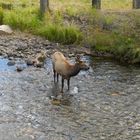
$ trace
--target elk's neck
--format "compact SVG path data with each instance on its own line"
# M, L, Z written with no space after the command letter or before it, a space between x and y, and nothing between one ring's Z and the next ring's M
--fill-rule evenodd
M75 65L71 65L70 69L69 70L69 75L70 77L75 76L80 72L80 68L76 63Z

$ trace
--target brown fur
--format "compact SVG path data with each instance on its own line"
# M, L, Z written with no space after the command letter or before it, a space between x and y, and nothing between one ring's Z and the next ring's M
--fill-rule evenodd
M63 92L64 83L64 79L68 79L67 80L68 89L69 91L70 79L72 76L76 76L80 71L81 70L87 70L90 68L82 61L81 61L79 56L77 56L76 61L76 63L74 64L70 64L68 61L61 52L55 52L52 56L53 71L54 73L54 81L55 83L55 78L57 74L57 83L59 79L59 75L63 76L62 77L62 85L61 92Z

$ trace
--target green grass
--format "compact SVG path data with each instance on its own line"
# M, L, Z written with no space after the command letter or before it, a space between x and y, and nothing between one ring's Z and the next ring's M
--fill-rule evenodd
M39 19L35 11L34 13L34 10L29 10L27 9L23 10L25 9L19 10L21 9L15 9L17 10L8 11L4 13L4 17L3 19L4 23L9 25L15 29L20 29L22 31L26 30L30 30L31 31L35 29L39 26L41 21Z
M116 58L122 61L132 63L139 63L140 61L140 46L138 46L135 38L127 36L122 35L124 34L120 34L113 32L107 31L101 32L103 31L95 31L88 39L88 43L90 43L91 48L99 52L105 52L113 54L115 57Z
M4 13L2 8L0 8L0 24L2 24L3 23Z
M65 44L69 44L78 43L82 38L82 34L78 29L73 26L67 26L67 27L55 24L51 23L53 24L49 24L45 27L41 27L38 29L36 33L39 35L46 37L47 39L51 41L60 43Z
M117 10L127 10L132 9L132 0L102 0L102 7L100 8L104 9Z
M63 22L63 18L60 12L58 11L57 11L54 13L46 13L46 15L45 16L41 18L40 14L38 9L34 8L17 8L10 11L9 10L3 13L3 12L4 11L0 12L0 15L3 15L3 23L6 24L10 25L12 28L21 30L22 31L30 32L31 33L42 36L51 41L58 42L64 44L70 44L77 43L81 40L82 36L82 34L80 30L73 24L69 24L65 25Z

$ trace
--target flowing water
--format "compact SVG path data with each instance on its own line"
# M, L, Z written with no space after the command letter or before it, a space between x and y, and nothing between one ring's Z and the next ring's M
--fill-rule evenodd
M81 72L75 77L71 79L70 92L66 92L67 86L64 87L64 96L62 100L59 91L60 82L58 85L53 83L53 75L51 65L51 60L47 58L45 68L26 67L22 72L18 72L15 70L15 66L7 66L8 59L1 59L0 62L0 124L0 140L33 140L31 139L39 140L140 140L140 71L139 66L127 66L121 65L113 61L101 59L94 59L92 60L87 57L83 57L90 66L91 66L89 71ZM56 93L59 99L55 100Z

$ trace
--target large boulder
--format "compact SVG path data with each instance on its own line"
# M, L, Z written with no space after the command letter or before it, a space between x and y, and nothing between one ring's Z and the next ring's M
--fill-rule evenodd
M0 28L0 35L3 34L10 34L14 31L7 25L1 25Z

